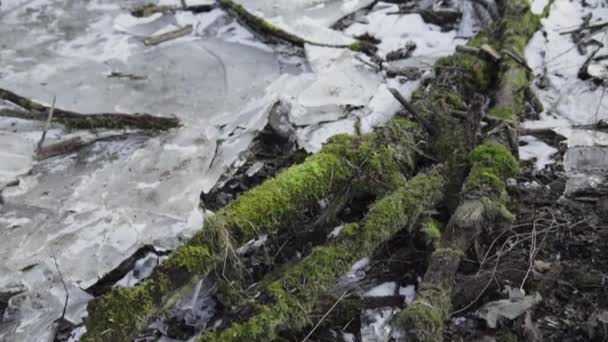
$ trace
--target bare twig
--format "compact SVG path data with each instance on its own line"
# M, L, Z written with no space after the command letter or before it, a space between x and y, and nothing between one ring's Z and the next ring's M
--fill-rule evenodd
M399 91L394 88L388 88L388 89L397 101L419 122L430 134L434 134L436 132L434 126L433 128L429 121L422 117L408 101L401 95Z
M64 319L67 309L69 298L69 292L66 284L62 274L59 268L59 267L55 254L53 254L52 257L54 261L54 263L62 284L66 295L63 310L60 319L59 318L60 321Z
M41 138L38 143L36 150L37 154L41 149L43 144L48 130L50 126L50 124L52 120L55 108L56 100L56 96L53 96L53 100L52 103L44 129L42 133Z
M329 309L321 318L313 328L308 334L301 342L306 342L327 317L334 309L345 297L348 293L348 291L345 291L338 299Z
M525 60L525 59L520 56L516 52L509 50L502 50L502 53L508 56L512 59L517 63L529 71L532 72L532 70L528 65Z

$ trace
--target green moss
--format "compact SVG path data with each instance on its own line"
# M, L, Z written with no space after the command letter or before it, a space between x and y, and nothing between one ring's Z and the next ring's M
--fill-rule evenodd
M349 49L354 51L361 52L367 51L369 48L369 44L362 41L358 41L348 45Z
M440 77L443 73L447 73L449 78L458 85L462 89L458 92L468 96L476 92L484 92L490 85L491 80L488 63L481 59L466 54L458 53L452 56L440 58L436 63L434 68L437 76Z
M345 239L350 240L356 237L357 233L358 235L359 233L360 226L356 223L351 223L346 225L340 230L339 236L338 234L337 239L340 239L338 240Z
M463 110L467 109L466 103L464 102L460 96L454 93L450 92L443 92L446 103L450 105L453 109L458 110Z
M485 143L477 147L471 152L469 157L472 163L482 166L491 170L499 177L504 180L515 175L519 172L519 164L507 148L502 145L491 143Z
M447 318L451 307L451 301L449 291L439 288L431 287L421 289L418 293L416 300L400 313L396 316L396 322L399 326L408 327L414 327L418 330L414 331L419 340L423 342L439 342L443 341L443 320Z
M505 192L505 187L504 183L507 178L514 176L519 172L519 165L517 161L509 151L502 145L490 143L486 143L479 146L470 153L470 160L473 165L470 171L464 186L464 191L468 192L476 190L488 190L495 196L502 196Z
M124 340L125 336L129 336L135 332L137 326L144 322L146 316L141 314L141 312L150 312L160 297L168 291L169 287L168 280L161 276L156 282L146 281L139 285L132 288L124 288L117 290L113 290L109 293L104 295L96 300L90 305L88 310L89 314L86 320L87 324L87 333L82 337L81 341L85 342L104 341L117 341Z
M443 247L445 248L439 248L433 252L433 256L439 257L439 258L455 256L459 257L463 257L465 253L459 250L447 247Z
M338 278L350 269L351 265L363 256L369 255L380 245L388 240L403 227L410 227L425 209L434 204L439 198L444 180L437 170L430 174L416 176L399 189L375 203L370 209L362 227L356 224L347 225L329 245L314 247L310 254L290 269L286 270L279 279L264 283L263 291L264 304L248 303L244 306L255 308L255 315L243 323L234 324L222 331L212 331L201 336L198 341L267 341L275 339L279 331L286 329L298 330L310 324L308 317L319 297L333 287Z
M432 219L425 219L421 226L421 232L427 242L427 244L432 245L435 249L439 247L439 245L441 238L441 228L440 224L436 221Z
M378 195L403 184L405 180L404 176L415 168L415 137L418 129L416 124L404 119L394 119L386 127L378 128L374 132L355 137L337 136L318 153L309 157L302 163L291 167L244 194L205 220L205 227L184 246L174 251L167 261L160 266L148 282L156 283L161 276L168 280L168 291L162 291L161 297L168 292L174 292L189 284L193 277L202 275L227 261L227 268L237 276L238 262L235 249L246 242L263 234L273 235L281 231L297 230L307 208L318 205L319 201L340 192L348 186L359 191L364 190ZM88 326L96 326L92 333L98 333L114 326L131 326L117 331L132 333L143 320L161 307L157 305L141 306L134 302L125 302L126 310L132 313L125 322L111 322L104 319L103 313L94 316ZM128 340L131 335L113 335L114 340ZM108 300L126 295L120 291L110 294ZM126 316L117 316L116 320L127 318ZM168 298L160 298L159 304Z
M306 159L304 163L294 166L255 188L241 195L217 215L216 221L224 220L224 225L230 227L231 233L237 236L239 241L245 241L257 237L262 229L267 233L274 233L289 217L297 213L297 209L307 204L324 198L330 194L339 186L352 177L353 168L343 162L341 158L334 154L321 152Z
M163 264L163 269L173 269L171 270L183 269L187 270L191 274L204 274L211 260L211 255L208 248L199 246L186 245L175 250L170 256Z
M487 116L490 117L502 120L515 121L518 119L514 112L512 108L506 107L496 107L494 108L488 112Z
M483 168L474 167L471 170L465 184L465 192L477 189L479 190L488 189L492 190L493 193L498 194L502 194L505 190L505 186L503 181L494 173Z

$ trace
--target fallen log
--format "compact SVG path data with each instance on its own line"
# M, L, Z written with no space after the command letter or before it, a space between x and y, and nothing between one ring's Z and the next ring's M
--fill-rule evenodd
M485 230L497 228L515 219L505 206L508 199L505 188L506 179L518 173L517 152L517 132L515 126L523 112L526 99L525 92L530 83L530 74L522 64L512 59L504 59L501 64L499 72L499 84L496 96L496 107L487 115L505 120L489 132L485 143L475 148L468 157L472 165L461 192L462 201L452 216L443 234L439 248L432 254L428 268L416 300L397 316L397 324L403 331L405 340L433 342L442 341L444 321L451 310L451 299L455 274L462 258L473 243ZM539 27L539 18L531 13L528 2L524 0L502 2L503 17L499 37L503 50L514 50L522 56L527 42Z
M226 327L220 327L198 337L196 341L268 341L275 340L281 330L302 328L311 323L308 317L320 296L332 288L338 278L346 272L354 262L363 257L372 254L375 249L403 228L410 229L425 210L434 206L440 198L444 182L441 172L436 169L429 173L418 175L393 192L379 200L371 207L362 224L351 224L342 229L338 236L326 246L316 246L309 255L274 281L263 281L262 288L253 292L262 292L255 300L251 300L231 311L238 313L244 312L246 317L240 317L238 321L225 323Z
M159 266L148 280L133 288L115 290L94 300L88 307L87 332L82 341L127 341L157 312L171 303L173 299L203 276L217 269L231 280L240 280L243 276L238 267L239 261L235 249L262 234L276 236L281 232L302 230L300 223L307 209L318 207L320 201L342 193L347 187L362 193L368 192L381 196L388 191L402 186L405 182L405 177L415 170L415 139L418 129L416 125L404 119L395 118L385 127L378 128L372 133L353 137L342 135L332 138L321 151L242 195L212 216L205 219L204 229L195 235L186 245L179 248L170 255L169 259Z
M83 114L58 108L54 108L53 121L61 124L70 129L122 129L129 128L151 130L166 130L180 126L179 120L175 117L159 117L144 113L138 114L109 113L87 114ZM10 102L24 109L26 111L8 110L4 110L0 111L0 115L28 120L46 121L50 107L41 104L8 90L0 88L0 99Z

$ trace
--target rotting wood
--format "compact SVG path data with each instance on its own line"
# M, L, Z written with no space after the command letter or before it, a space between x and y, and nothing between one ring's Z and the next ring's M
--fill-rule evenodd
M174 13L177 11L188 11L196 13L208 12L216 8L216 4L202 5L184 5L182 1L182 6L164 5L158 5L150 3L135 7L131 10L131 14L135 17L147 17L157 13L167 14L168 13Z
M416 121L417 121L431 134L435 134L436 132L429 121L419 114L417 110L399 93L399 91L393 88L388 88L388 89L396 100L414 117Z
M517 145L513 146L517 131L514 127L522 114L526 99L523 88L529 87L530 77L528 70L519 63L511 59L505 59L500 66L498 91L496 97L496 105L490 115L504 120L499 126L489 132L485 143L474 149L469 156L472 166L462 189L462 201L453 214L443 234L439 248L432 254L428 268L415 301L397 316L397 326L403 330L405 339L413 341L438 342L443 340L443 327L452 306L451 299L454 284L454 278L461 259L482 232L499 228L514 219L505 206L507 199L505 184L506 179L515 175L518 171L518 163L511 151L517 156ZM502 2L503 15L499 40L504 50L512 50L522 54L526 44L539 27L539 18L531 13L528 2L524 0Z
M58 108L54 109L53 121L61 124L70 129L121 129L130 128L152 130L166 130L180 126L179 120L175 117L161 117L143 113L139 114L108 113L88 114L83 114ZM12 110L0 110L0 116L13 117L28 120L45 121L51 108L8 90L0 88L0 99L10 102L24 109L26 111Z

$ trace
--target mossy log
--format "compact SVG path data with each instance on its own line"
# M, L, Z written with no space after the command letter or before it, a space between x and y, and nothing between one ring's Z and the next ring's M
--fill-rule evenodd
M404 185L407 176L412 174L415 168L415 141L419 130L416 124L401 118L395 118L384 127L378 128L371 133L359 136L340 135L331 139L320 152L307 158L303 163L292 167L242 195L212 216L206 219L204 228L187 243L173 252L167 261L160 265L149 279L134 288L116 289L94 300L88 307L87 332L82 341L127 341L155 314L171 303L173 299L201 277L217 268L221 274L228 263L228 269L238 269L238 257L234 252L238 247L263 234L272 237L284 232L302 229L299 223L307 208L318 207L319 201L341 193L348 187L358 192L367 192L380 196L386 192Z
M152 130L166 130L180 126L179 120L175 117L163 117L153 116L145 113L139 114L105 113L91 114L83 114L58 108L54 108L53 121L61 124L70 129L121 129L130 128ZM0 99L5 100L25 109L25 111L2 111L0 115L9 116L29 120L46 121L50 107L41 104L8 90L0 88Z
M454 278L461 259L472 244L484 230L509 223L514 219L505 206L508 197L505 188L506 179L518 173L518 163L513 154L517 155L517 141L515 125L517 125L526 100L524 94L530 82L528 71L522 64L507 60L501 63L498 77L499 82L494 113L501 112L497 117L505 121L490 131L485 143L474 149L469 156L469 160L472 165L461 192L462 201L452 216L444 232L439 248L433 253L419 293L416 300L397 316L396 325L402 329L407 340L434 342L443 340L443 324L451 310L451 300ZM528 0L502 1L503 16L499 37L503 49L517 51L522 54L527 42L538 28L539 20L529 10Z
M310 324L309 315L320 296L332 288L339 277L348 271L353 263L364 256L371 255L375 249L403 228L411 228L425 210L434 206L441 197L444 181L442 173L436 169L426 174L418 175L393 192L384 197L371 206L362 224L350 224L341 230L338 236L326 245L315 247L311 253L293 267L287 270L277 280L265 280L260 287L260 295L235 309L236 313L245 312L249 317L241 318L229 326L210 331L200 336L196 341L271 341L277 338L280 331L288 329L298 329Z
M328 44L312 41L305 39L278 27L264 19L251 13L241 5L231 0L218 0L219 5L229 12L233 14L254 31L265 37L271 37L302 47L306 44L325 47L340 48L346 48L355 51L369 52L376 49L368 43L363 41L357 41L351 44L343 45Z

